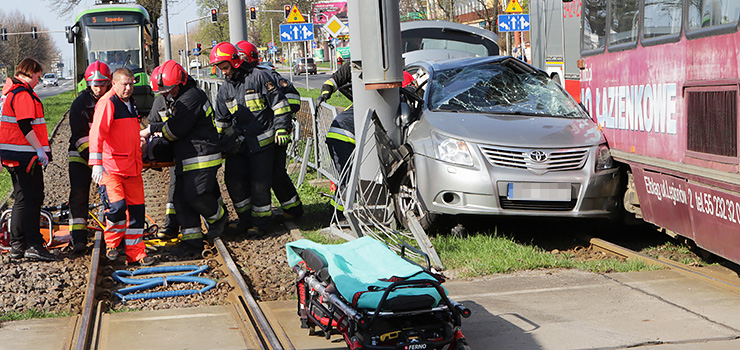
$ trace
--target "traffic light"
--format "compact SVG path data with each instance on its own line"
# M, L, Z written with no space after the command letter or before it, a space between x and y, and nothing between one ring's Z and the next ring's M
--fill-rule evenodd
M201 43L197 43L196 45L199 52L201 49Z
M212 10L211 8L211 22L213 23L217 23L218 21L218 13L217 9L213 8Z
M37 31L37 27L32 27L32 37L33 39L37 39L38 37Z
M256 20L257 17L256 12L256 7L250 7L249 11L250 13L250 20Z
M284 16L286 20L290 15L292 7L289 5L285 5L284 8Z
M0 28L0 40L5 41L7 41L7 29L5 28Z

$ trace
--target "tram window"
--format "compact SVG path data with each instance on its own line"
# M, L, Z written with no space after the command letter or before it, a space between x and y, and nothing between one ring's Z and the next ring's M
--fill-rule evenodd
M582 51L591 51L605 48L606 26L606 0L583 0L582 3L584 20L583 25Z
M740 15L740 2L733 0L704 0L700 1L692 1L689 3L688 22L688 28L691 30L722 25L727 24L736 23Z
M637 38L637 34L639 25L639 1L635 0L613 0L611 3L611 24L609 36L609 44L611 45L635 42Z
M681 29L682 0L645 0L643 34L643 38L652 38L680 33Z

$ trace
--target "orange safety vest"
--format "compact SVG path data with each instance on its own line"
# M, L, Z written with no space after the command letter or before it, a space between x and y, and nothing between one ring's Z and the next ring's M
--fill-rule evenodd
M26 82L18 79L13 79L6 82L3 91L6 96L2 108L2 115L0 119L0 156L3 160L3 164L10 166L17 166L21 163L29 163L37 155L35 150L28 141L17 124L18 120L31 119L31 126L51 162L52 156L49 145L47 128L45 122L42 103L35 93Z
M110 89L96 104L89 140L89 165L103 165L108 173L123 176L140 176L143 164L139 132L140 131L139 116L133 98L130 99L133 111L129 110L127 106L115 93L114 89Z

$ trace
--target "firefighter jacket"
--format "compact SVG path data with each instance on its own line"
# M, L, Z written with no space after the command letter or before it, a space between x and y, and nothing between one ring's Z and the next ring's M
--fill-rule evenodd
M336 118L332 122L326 137L328 139L333 139L348 143L355 144L354 125L354 117L353 110L349 109L338 114Z
M98 100L94 95L91 90L86 89L75 99L70 107L69 114L69 122L71 130L71 136L69 142L69 162L77 162L88 165L89 155L89 134L93 119L95 106Z
M331 77L324 82L321 89L321 95L325 95L327 99L343 85L351 83L352 79L351 65L350 61L346 61L340 68L331 75Z
M185 172L194 170L218 167L222 162L220 141L213 120L213 110L205 92L198 88L194 80L190 76L185 85L181 86L177 96L173 100L168 98L167 102L166 115L162 117L163 122L155 122L150 125L150 133L161 132L166 139L171 142L176 164L176 174L180 175Z
M45 122L42 103L31 87L26 82L15 78L7 80L2 92L5 97L2 107L2 115L0 119L0 156L3 160L3 165L16 166L21 163L28 164L37 155L35 150L30 144L21 130L17 123L19 120L30 119L32 128L40 142L50 161L53 159L49 145L47 128Z
M246 68L242 66L236 70L232 77L226 79L219 89L216 100L216 127L221 137L224 150L232 153L236 153L246 149L249 153L255 153L272 146L274 142L274 136L277 129L291 129L290 105L270 74L262 70Z
M285 96L288 101L290 105L291 112L294 116L295 119L295 114L300 110L301 106L300 94L299 93L292 83L281 75L273 68L268 66L258 65L257 68L261 70L267 71L277 83L278 87Z
M166 99L164 95L159 94L155 98L152 105L150 112L147 118L148 122L150 123L166 122L168 117L171 113L167 111Z
M134 99L130 96L131 109L116 95L114 89L110 89L96 104L93 122L90 132L89 145L89 166L103 165L108 173L123 176L140 176L143 165L139 134L140 128L138 112Z

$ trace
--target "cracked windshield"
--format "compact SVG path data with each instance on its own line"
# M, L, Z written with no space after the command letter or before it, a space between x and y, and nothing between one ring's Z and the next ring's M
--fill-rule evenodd
M504 64L494 63L487 63L450 69L437 73L431 85L430 98L430 109L440 111L525 115L555 117L580 118L589 118L574 101L555 82L543 75L520 70L514 65Z

